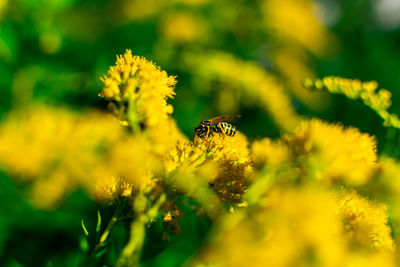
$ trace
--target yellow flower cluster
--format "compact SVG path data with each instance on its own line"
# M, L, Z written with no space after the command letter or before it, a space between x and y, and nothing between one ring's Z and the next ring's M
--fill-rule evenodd
M394 266L393 249L393 241L391 237L384 208L374 205L352 193L344 194L339 199L330 193L312 188L299 189L273 190L264 197L259 199L257 207L249 210L242 210L224 219L215 231L216 235L209 242L194 260L191 266L195 266L199 264L223 266L244 266L250 262L255 266L263 266L267 263L272 266L359 266L354 264L361 262L366 266L374 266L377 262L383 266ZM357 247L351 242L359 236L362 240ZM348 230L349 218L352 218L352 231ZM365 254L364 249L370 250L371 248L375 251ZM355 209L349 208L354 204ZM354 212L355 220L351 217Z
M361 184L365 183L374 167L377 160L376 149L376 142L375 138L367 134L361 133L357 128L345 128L341 125L329 124L319 120L314 120L304 123L297 128L294 135L283 137L302 163L311 177L324 182L330 183L336 180L341 180L351 184Z
M116 103L116 110L122 120L126 120L134 126L143 123L147 126L155 126L168 119L168 114L173 113L173 107L166 104L167 98L173 98L176 81L174 76L168 76L167 73L152 63L141 57L133 56L131 50L127 50L124 55L117 56L116 65L110 68L106 76L102 78L104 85L104 89L98 94L106 99Z
M309 79L304 81L304 86L309 89L326 90L333 94L342 94L351 99L358 99L375 111L384 121L384 126L391 126L396 128L400 128L400 120L396 114L392 114L387 111L391 104L391 94L388 90L384 89L377 90L379 85L376 81L364 82L356 79L354 80L333 76L329 76L322 79L313 80Z
M108 177L96 182L94 192L94 196L97 202L102 204L109 205L116 203L122 198L128 198L132 197L134 190L133 186L120 178L112 177Z
M296 173L290 173L290 176L302 180L306 178L323 183L328 185L336 181L342 182L352 185L364 185L375 171L377 159L375 138L367 134L361 133L357 128L346 128L337 124L330 124L319 120L304 121L292 134L287 134L277 141L273 141L266 139L255 141L252 145L252 158L255 165L259 168L265 167L270 168L286 169L288 164L292 166L288 170L296 169Z
M291 0L282 2L277 0L267 0L261 2L262 22L262 27L268 35L271 43L270 47L266 52L276 74L280 77L291 94L309 108L315 110L320 110L326 108L329 100L328 95L320 92L307 90L301 86L301 82L305 79L315 76L312 65L313 61L313 57L326 57L336 53L339 47L337 38L316 18L325 16L319 13L321 9L316 1L304 0Z
M337 41L333 35L317 20L313 13L314 9L313 6L315 3L309 0L291 0L282 2L278 0L267 0L263 2L262 12L263 11L264 24L267 30L271 32L271 34L276 35L278 39L281 39L285 42L290 43L297 43L311 52L317 55L325 54L326 47L337 45Z
M167 169L175 178L175 182L180 181L178 177L185 177L184 183L180 184L181 187L186 187L186 191L197 191L197 189L204 188L203 192L209 185L216 194L222 203L226 203L230 205L239 204L243 202L242 198L252 178L252 170L248 147L248 143L246 137L239 132L233 137L228 137L217 135L209 137L207 141L202 141L196 146L189 142L183 143L178 143L175 148L170 151L166 158L166 165ZM192 176L193 179L187 178Z
M186 63L200 75L207 79L215 79L227 84L236 91L239 96L238 98L245 102L254 102L260 104L272 117L275 123L281 128L288 131L292 131L302 118L296 113L291 104L290 99L284 92L282 87L273 75L267 72L256 63L241 60L229 54L218 52L214 52L200 57L187 55ZM224 101L224 106L229 104Z
M144 139L140 137L128 137L122 127L110 116L96 112L92 112L84 115L73 114L66 109L36 106L18 113L11 114L0 128L0 161L2 168L13 174L20 180L32 183L32 201L38 206L44 208L52 208L67 193L79 187L83 187L106 201L107 194L99 193L97 189L102 190L110 183L109 191L121 186L111 184L120 180L111 177L122 177L134 185L136 191L150 183L149 170L155 171L158 165L155 156L143 152L150 149L150 144ZM94 188L95 183L101 183L108 179L112 179L104 184Z
M228 137L217 135L210 138L209 142L205 144L203 142L200 146L205 147L216 161L219 163L220 169L215 180L211 184L213 191L216 192L223 203L235 204L239 204L243 202L243 195L252 178L252 169L249 154L247 138L242 133L238 132L234 137Z
M161 27L162 33L164 34L166 39L174 43L181 44L191 43L191 42L205 39L206 35L206 31L207 25L204 20L200 17L194 15L187 12L178 12L169 14L162 22Z
M177 140L183 140L184 138L177 127L175 122L169 116L173 111L173 106L167 103L167 99L171 98L175 95L174 88L176 81L174 76L168 76L167 73L151 62L139 56L132 56L131 50L127 50L124 55L117 56L116 65L110 68L106 76L102 78L104 85L103 90L98 94L110 101L110 107L119 118L122 124L131 127L136 133L142 130L146 131L146 136L153 145L153 151L157 153L161 156L172 147Z
M265 138L261 140L257 140L252 143L251 150L252 161L257 167L261 168L265 166L271 167L272 166L278 166L285 163L285 162L289 161L291 154L289 148L280 141L275 142L268 138Z
M391 232L390 228L387 224L387 209L386 205L373 203L359 196L354 192L349 192L338 196L338 213L348 237L353 244L358 246L369 247L373 249L387 251L394 251L394 243L391 237Z

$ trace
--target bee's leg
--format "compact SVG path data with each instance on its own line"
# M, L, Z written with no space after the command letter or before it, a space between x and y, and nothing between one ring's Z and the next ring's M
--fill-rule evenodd
M207 131L205 135L205 138L204 138L207 143L208 141L207 137L212 136L212 132L210 132L210 127L207 127Z
M197 146L197 141L198 137L196 133L194 136L194 146Z

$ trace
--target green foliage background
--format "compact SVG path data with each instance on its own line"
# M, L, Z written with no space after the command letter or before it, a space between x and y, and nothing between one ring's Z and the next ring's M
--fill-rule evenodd
M124 53L126 48L132 49L134 54L143 56L155 62L171 75L177 75L176 97L172 102L174 109L174 116L180 128L191 139L198 121L219 115L214 95L201 93L201 82L183 67L182 55L186 50L195 51L199 55L216 49L234 54L239 58L261 62L269 70L274 71L260 51L269 45L269 37L256 28L246 34L244 39L239 39L231 32L223 30L224 8L257 11L257 1L216 1L202 7L188 7L181 3L167 4L163 0L156 4L165 6L150 16L136 20L120 22L118 4L124 1L90 0L10 0L5 2L0 18L0 116L4 117L8 111L38 101L56 105L68 106L80 111L92 108L107 109L106 104L97 95L102 87L99 77L107 72L108 67L114 63L115 55ZM82 262L82 249L80 240L83 236L80 221L84 220L89 232L94 231L98 207L81 192L77 192L68 198L57 211L42 211L32 208L25 200L24 188L16 184L3 174L0 175L0 266L74 266ZM389 28L383 26L374 15L376 1L320 0L320 4L331 9L337 15L328 26L340 41L340 49L336 55L327 59L311 58L318 77L330 75L379 81L380 86L392 91L393 105L390 112L400 113L400 24ZM181 220L182 234L160 242L162 234L162 223L157 223L150 228L142 258L145 266L176 266L182 264L201 244L210 227L208 222L199 218L182 202L182 209L186 216ZM398 136L382 126L382 121L375 113L360 103L346 99L341 96L332 96L332 104L324 111L312 111L294 98L293 103L299 113L308 116L316 116L324 119L358 127L363 131L377 136L379 153L388 153L398 157ZM169 43L159 32L165 16L175 11L188 10L206 17L215 29L205 41L182 45ZM251 140L263 136L276 137L280 133L264 112L255 107L239 106L239 113L244 119L234 122L238 129L246 134ZM97 263L109 266L114 262L126 239L124 225L120 224L111 232L112 251ZM243 24L252 25L252 16L244 15L245 19L238 21L238 27ZM106 221L111 215L111 211L104 210L102 216Z

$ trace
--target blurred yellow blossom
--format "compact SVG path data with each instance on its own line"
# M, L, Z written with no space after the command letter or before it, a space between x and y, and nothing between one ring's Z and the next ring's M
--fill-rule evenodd
M8 0L0 0L0 20L2 20L4 16L8 9Z
M338 46L338 42L334 35L318 21L313 13L315 2L310 0L290 0L286 1L272 0L265 0L262 7L264 25L267 31L278 39L288 43L296 43L318 56L322 56L326 53L328 46L331 50L333 47Z
M139 137L128 137L125 132L115 119L105 114L93 112L78 116L65 109L40 106L38 105L18 113L10 114L0 127L0 164L3 169L13 174L18 180L29 181L32 185L32 200L38 207L51 208L66 194L79 186L85 188L89 193L93 192L97 180L110 179L114 176L123 178L132 183L135 189L139 190L151 182L151 172L155 174L160 167L147 139Z
M341 180L346 183L359 185L364 183L368 180L377 160L376 147L376 142L375 138L367 134L361 132L355 128L345 128L338 124L330 124L316 119L302 123L296 130L293 136L286 135L284 138L295 154L299 157L299 161L305 165L310 176L326 183L330 183L336 180Z
M342 234L339 220L335 213L336 204L333 198L328 194L314 190L290 190L284 191L276 190L267 195L265 200L260 200L258 209L242 210L230 216L225 217L214 233L209 244L207 244L191 266L195 266L199 263L208 264L215 266L246 266L250 261L252 266L263 266L267 263L272 266L299 266L312 264L318 266L342 266L346 261L346 246Z
M313 80L309 79L305 80L303 84L305 87L310 89L325 90L333 94L342 94L351 99L358 99L375 111L384 121L384 126L391 126L400 129L400 121L397 115L389 113L388 108L392 105L390 91L383 89L378 90L378 84L376 81L362 82L357 79L349 79L333 76L329 76L322 79Z
M279 165L284 163L290 159L291 155L288 147L280 141L275 141L275 142L268 138L263 139L254 141L251 146L251 154L252 160L255 165L259 167L266 165Z
M390 227L388 225L387 207L385 205L371 202L352 191L348 193L342 193L338 195L338 213L343 225L346 235L352 243L352 244L369 248L391 252L395 249L393 240L392 240Z
M372 203L354 193L336 194L311 187L305 188L274 189L265 194L252 209L239 211L232 215L226 217L216 227L210 240L188 266L197 266L201 264L216 266L245 266L249 261L254 266L265 266L266 262L272 266L377 266L394 266L395 261L392 254L394 247L390 234L390 229L387 225L387 217L384 206ZM358 246L354 246L353 241L358 242Z
M205 39L207 37L206 32L207 25L202 17L196 16L187 12L177 12L168 14L162 22L160 26L162 32L166 38L166 39L178 44L183 44L201 40Z

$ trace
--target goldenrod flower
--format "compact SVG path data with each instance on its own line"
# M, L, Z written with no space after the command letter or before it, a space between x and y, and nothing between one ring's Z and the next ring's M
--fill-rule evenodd
M338 195L338 214L343 224L343 228L350 241L356 245L360 245L368 248L372 248L377 250L394 251L394 243L391 236L391 228L387 225L388 221L387 209L386 205L374 203L360 196L354 192L342 193Z
M178 142L176 146L170 151L166 158L165 163L168 172L174 173L175 181L179 183L181 177L185 177L186 184L182 182L181 186L188 192L193 191L195 184L198 188L211 186L211 188L218 196L223 203L234 204L242 203L242 198L245 191L252 178L252 169L249 154L248 143L244 135L238 132L234 137L215 135L205 140L200 140L198 145L194 147L193 143L185 142ZM187 177L193 177L193 173L197 175L192 180Z
M211 183L213 190L224 203L235 204L243 203L243 195L252 179L252 172L253 172L249 155L248 142L246 137L242 133L238 132L232 137L221 135L215 135L209 138L208 141L203 141L200 145L201 149L206 149L207 153L217 162L221 169L218 174L215 180Z
M253 163L257 166L262 167L266 165L278 166L290 160L291 153L288 147L281 141L277 141L275 142L268 138L263 139L254 141L251 146L251 156Z
M195 146L191 142L187 141L180 142L178 141L174 148L167 154L165 161L166 172L171 172L180 167L187 164L192 166L193 169L197 168L201 164L203 163L205 159L204 155L204 151Z
M211 191L209 187L209 182L211 182L215 179L219 172L219 167L217 163L212 161L209 155L202 149L193 145L193 143L187 141L183 141L176 144L166 156L164 164L167 172L166 177L164 182L170 187L173 187L175 191L181 192L198 201L210 216L217 216L221 208L220 203L215 195Z
M328 47L336 47L338 42L334 35L317 20L313 13L314 11L313 6L315 3L309 0L289 0L285 1L273 0L263 1L263 8L262 6L264 25L268 32L276 38L286 43L296 43L313 53L319 56L324 55Z
M141 57L133 56L131 50L127 50L124 55L117 56L116 65L110 68L106 76L102 78L104 84L104 88L99 94L106 99L116 103L116 110L122 121L126 120L130 123L132 127L138 127L141 122L148 126L154 126L164 121L168 120L168 115L173 112L172 106L167 104L167 99L171 98L175 95L174 88L176 81L174 76L168 76L167 73L154 64Z
M323 89L328 91L333 94L342 94L351 99L358 99L375 111L384 121L384 126L392 126L400 129L400 120L396 114L392 114L387 111L391 104L391 93L385 89L378 89L378 85L377 81L363 82L357 79L347 79L333 76L329 76L322 79L313 80L309 79L305 80L303 85L307 88L321 90Z
M147 141L153 144L152 151L157 153L162 157L178 140L184 140L185 138L180 132L175 123L169 116L173 111L173 106L167 103L167 99L171 98L175 95L174 88L176 81L174 76L168 76L167 73L154 64L141 57L133 56L130 50L127 50L125 54L117 57L116 66L110 67L107 75L103 77L104 87L100 95L110 101L111 106L119 117L123 125L129 125L137 134L141 129L146 131Z
M152 174L157 174L161 172L161 162L152 150L148 139L140 136L128 137L123 127L111 116L96 112L92 112L78 117L66 109L41 106L36 106L21 113L10 114L6 121L0 127L0 159L1 167L20 180L32 182L32 200L38 206L44 208L54 207L65 195L78 187L82 187L92 193L97 180L110 179L114 176L123 178L132 184L136 190L140 190L151 183Z
M336 204L330 194L313 190L275 190L269 193L264 200L260 201L258 208L254 207L250 210L241 210L230 216L226 216L216 230L215 234L199 256L193 262L193 267L200 263L218 266L246 266L250 261L252 266L265 266L266 262L270 266L282 266L307 265L311 262L317 266L342 266L346 261L347 249L342 234L339 220L335 212Z
M306 171L310 176L327 183L337 180L341 180L347 183L360 185L364 183L368 180L377 160L376 147L376 142L375 138L367 134L361 132L355 128L346 128L337 124L331 124L318 120L311 120L302 124L295 132L293 136L287 135L285 138L292 150L306 167Z
M194 15L187 12L177 12L168 14L166 18L162 22L160 26L163 34L164 34L166 39L173 42L173 43L182 44L190 43L194 41L200 41L207 37L206 32L207 25L205 21L200 17Z
M133 186L122 179L113 176L108 178L104 178L96 182L94 189L94 196L97 202L108 205L118 202L121 198L128 198L132 197L133 191Z

